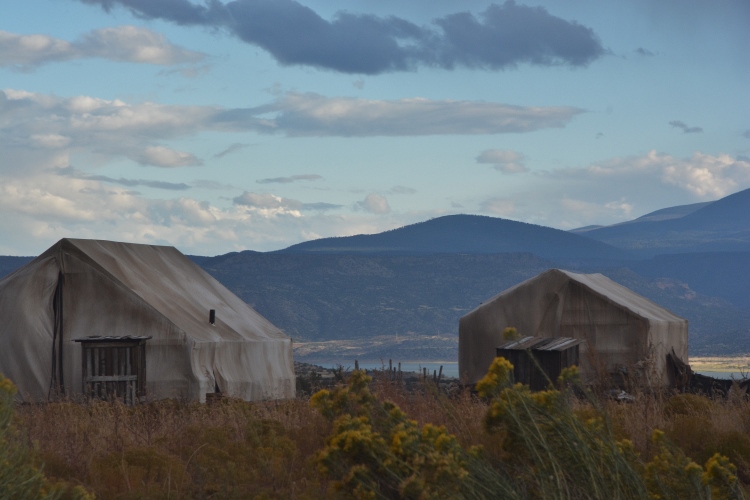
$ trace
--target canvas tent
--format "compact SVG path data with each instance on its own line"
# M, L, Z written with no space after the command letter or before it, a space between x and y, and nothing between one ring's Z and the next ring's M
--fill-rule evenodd
M459 326L459 372L470 384L479 381L485 374L495 356L496 348L503 343L502 331L507 327L515 327L520 335L540 337L569 337L583 340L580 350L581 368L584 379L590 380L598 373L604 372L616 376L626 373L652 384L665 384L669 382L665 355L673 349L679 358L688 362L688 321L678 317L667 310L600 274L579 274L557 269L551 269L496 295L460 319Z
M0 371L15 382L24 401L44 401L60 390L69 396L82 393L81 346L72 340L93 335L110 336L150 336L146 348L147 393L150 398L176 397L204 401L206 393L214 393L217 388L224 394L249 400L294 398L295 388L291 339L173 247L75 239L63 239L31 262L0 281ZM215 325L209 324L209 312L215 310Z

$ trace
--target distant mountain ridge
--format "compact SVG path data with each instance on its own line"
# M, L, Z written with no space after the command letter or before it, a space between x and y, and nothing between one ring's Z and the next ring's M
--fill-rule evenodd
M624 249L634 251L644 257L670 253L703 252L743 252L750 251L750 188L716 201L704 204L696 204L670 208L655 212L630 222L586 230L578 230L578 234Z
M572 233L584 235L590 231L607 227L612 227L643 222L651 222L681 218L714 202L702 202L699 203L663 208L639 217L633 220L622 222L608 226L600 225L590 225L570 230Z
M472 215L449 215L414 224L377 234L318 239L294 245L274 253L350 254L371 255L406 255L456 253L474 254L529 253L548 259L569 259L576 258L620 260L632 258L628 252L586 237L547 227L492 217Z
M380 336L420 338L438 335L457 335L459 318L495 294L559 264L528 254L453 254L411 255L291 254L242 252L202 260L201 266L265 317L298 341L316 341L371 340ZM625 267L570 269L579 272L600 272L690 321L690 354L719 354L750 352L750 314L725 300L698 293L682 281L668 278L646 278ZM373 350L369 359L377 359L384 352ZM406 362L398 351L388 356Z

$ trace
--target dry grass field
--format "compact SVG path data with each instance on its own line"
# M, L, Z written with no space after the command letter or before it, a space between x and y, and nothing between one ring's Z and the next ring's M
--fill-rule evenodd
M110 402L12 405L12 384L0 378L0 497L39 498L283 498L496 498L499 493L508 498L744 498L750 484L750 403L745 399L711 399L691 394L636 393L634 403L618 403L573 389L574 374L561 387L536 394L508 382L507 367L493 365L477 396L466 391L446 395L429 382L413 391L378 376L371 380L361 372L349 373L347 382L292 401L252 403L226 398L209 405L169 400L129 407Z

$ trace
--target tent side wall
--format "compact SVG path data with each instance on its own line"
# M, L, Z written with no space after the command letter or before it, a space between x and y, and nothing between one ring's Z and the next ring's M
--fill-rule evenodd
M94 335L109 336L152 336L146 345L146 365L147 393L149 398L177 397L195 399L200 389L200 383L194 375L190 362L192 343L181 330L128 289L69 252L64 257L63 317L65 382L68 394L82 394L81 346L72 342L73 339Z
M571 280L565 288L564 306L556 336L570 337L584 340L580 351L582 375L586 379L591 379L597 376L616 375L623 370L632 371L632 367L648 354L649 322L610 302L593 293L584 286Z
M649 345L653 347L653 372L651 375L654 381L660 381L663 385L667 385L671 382L669 378L666 358L673 348L676 354L683 362L688 363L688 323L686 319L680 322L668 321L652 321L650 325L649 338Z
M192 352L193 369L200 374L201 389L197 399L204 401L206 394L215 392L216 385L222 394L249 400L287 399L295 397L295 380L288 373L294 373L291 340L287 338L274 341L254 341L199 342L195 343Z
M505 328L514 326L520 335L545 337L558 336L557 331L558 319L562 311L563 293L568 277L558 271L552 270L524 282L490 299L463 317L459 321L459 375L465 383L474 384L484 376L495 357L496 348L504 342L502 335Z
M12 380L19 390L17 398L23 401L42 401L48 398L52 373L52 351L54 315L52 303L57 284L58 268L54 257L42 255L0 282L0 310L3 314L0 330L0 372Z
M72 240L71 245L85 253L84 258L116 282L133 291L140 299L169 320L187 336L191 346L187 355L196 386L190 388L192 399L203 400L206 393L213 393L217 386L222 393L249 400L293 398L295 394L295 380L291 339L202 269L174 248L89 240ZM209 312L215 309L215 324L209 324ZM156 343L152 340L147 343L147 350Z

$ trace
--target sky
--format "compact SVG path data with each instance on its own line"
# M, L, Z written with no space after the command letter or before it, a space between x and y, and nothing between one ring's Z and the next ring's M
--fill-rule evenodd
M593 224L614 224L666 207L713 200L750 187L750 2L743 0L556 0L488 2L479 0L5 0L0 8L0 255L37 255L65 236L172 245L189 254L214 255L243 250L271 251L314 238L378 232L444 215L465 213L507 218L566 230Z

